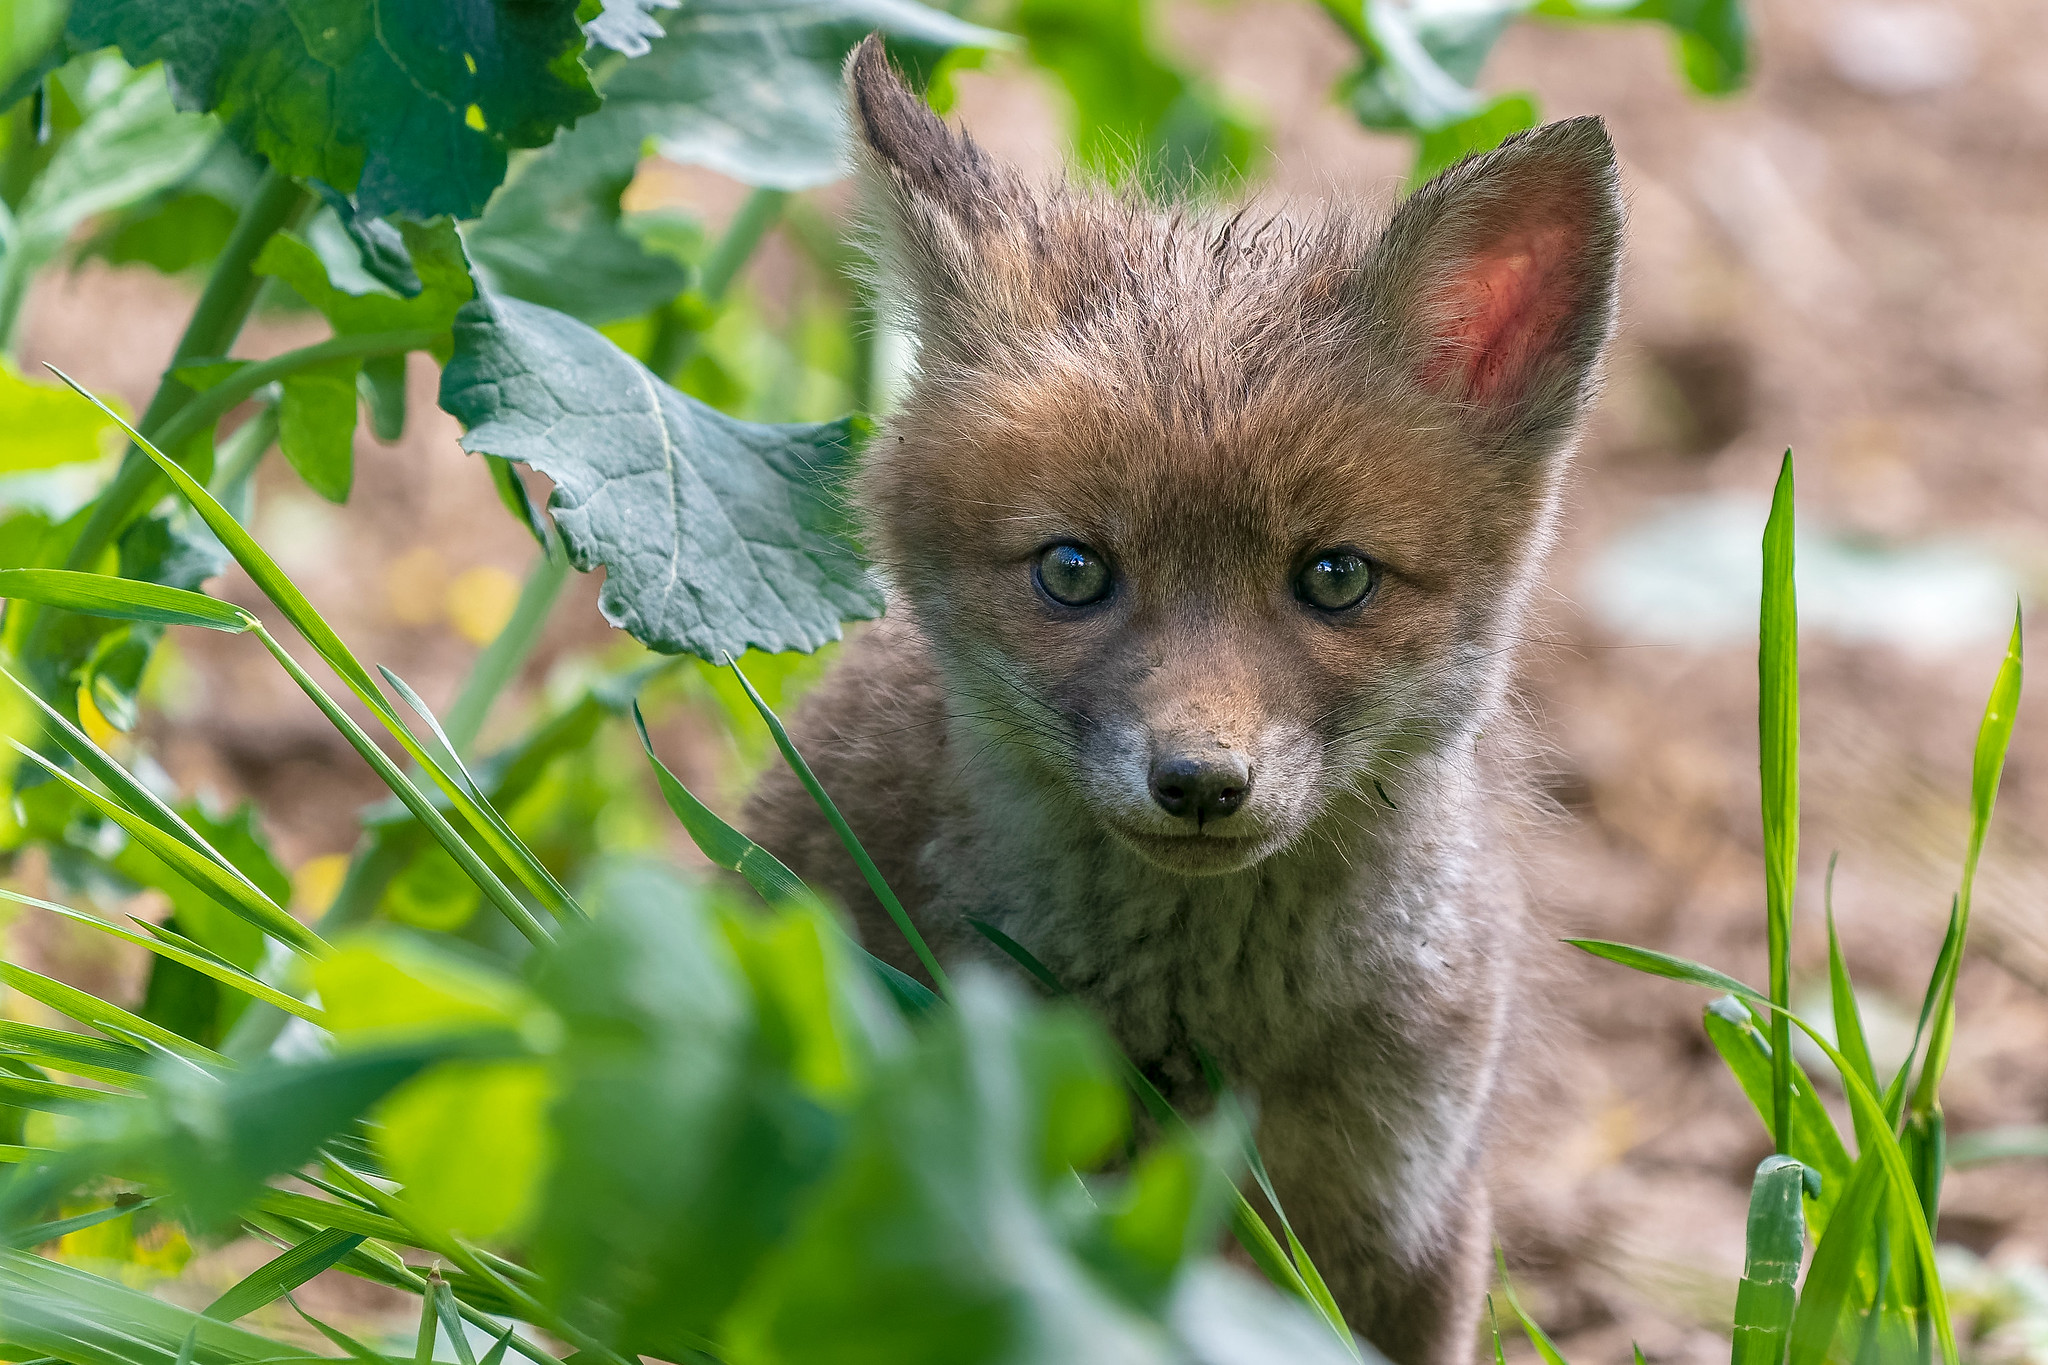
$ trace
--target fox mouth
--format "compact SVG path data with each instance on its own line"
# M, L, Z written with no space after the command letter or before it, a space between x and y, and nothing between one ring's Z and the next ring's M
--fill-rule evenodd
M1266 838L1194 832L1168 834L1136 830L1115 822L1106 822L1106 826L1114 836L1146 861L1165 870L1191 875L1212 875L1240 870L1261 860L1270 850Z

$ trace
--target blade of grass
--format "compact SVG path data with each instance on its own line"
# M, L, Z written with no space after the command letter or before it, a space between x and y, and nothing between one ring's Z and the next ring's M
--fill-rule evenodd
M346 1256L365 1240L360 1234L328 1230L318 1232L261 1266L221 1294L203 1311L202 1316L231 1323L286 1295Z
M89 914L62 905L0 888L0 899L46 910L192 969L242 993L274 1005L318 1025L325 1017L317 1007L289 996L180 935L144 921L136 920L147 932L141 935Z
M54 366L48 366L59 378L123 428L150 460L154 461L263 592L440 789L494 854L522 878L542 903L552 909L546 877L532 876L539 871L538 861L516 838L507 841L478 807L460 782L429 754L376 685L370 674L284 571L225 508L193 478L124 421L117 413Z
M1515 1293L1505 1265L1504 1254L1496 1243L1495 1256L1498 1282L1511 1311L1529 1339L1540 1359L1547 1365L1569 1365L1555 1343L1538 1323L1524 1310Z
M812 892L787 866L702 804L656 755L643 715L636 700L630 709L642 746L667 804L701 853L716 866L738 873L770 905L815 898ZM915 1017L937 1004L938 997L926 986L856 944L857 949L902 1011Z
M463 762L457 748L423 699L393 671L379 664L378 671L417 715L421 716L445 751L454 773L471 797L475 808L504 844L520 856L514 869L558 919L588 920L587 913L552 873L531 852L498 811L489 802Z
M1952 898L1951 914L1942 945L1928 983L1908 1053L1885 1091L1885 1111L1895 1131L1903 1114L1913 1068L1942 995L1944 982L1948 979L1959 959L1963 940L1958 898Z
M1820 1365L1827 1360L1858 1282L1864 1252L1875 1248L1882 1231L1878 1219L1885 1187L1882 1164L1873 1152L1859 1159L1838 1207L1839 1217L1818 1240L1791 1326L1789 1365Z
M242 871L215 849L172 809L31 688L8 670L0 668L1 676L38 709L46 728L61 748L111 792L120 803L248 885L252 891L258 890Z
M1832 890L1838 855L1831 855L1824 885L1824 906L1829 944L1830 1005L1838 1044L1867 1087L1875 1091L1880 1088L1867 1042L1859 1005L1841 948L1834 911ZM1858 1147L1869 1145L1870 1137L1858 1131Z
M0 598L24 600L81 614L125 620L192 626L231 633L247 631L252 619L242 609L199 593L132 579L61 569L0 569Z
M1784 455L1763 539L1763 585L1760 614L1759 681L1759 731L1771 1001L1782 1010L1789 1007L1789 958L1799 841L1799 710L1797 605L1794 577L1794 484L1792 452ZM1789 1022L1783 1013L1773 1013L1770 1026L1774 1071L1772 1132L1777 1152L1790 1154L1792 1144L1793 1111Z
M232 1066L228 1059L197 1043L85 992L11 963L0 961L0 981L64 1016L106 1032L123 1033L147 1039L172 1052L212 1069Z
M1993 811L2019 703L2023 677L2023 622L2016 608L2013 629L1981 720L1973 756L1970 832L1957 899L1960 939L1966 943L1971 913L1974 882ZM1912 1106L1916 1113L1933 1111L1952 1042L1959 957L1950 963Z
M441 1328L454 1348L460 1365L477 1365L463 1322L459 1316L455 1301L445 1280L434 1284L430 1299L440 1320Z
M736 661L728 657L727 663L768 728L781 754L836 832L872 890L911 947L941 996L951 998L950 981L905 909L789 737L781 721L748 680Z
M71 1233L99 1225L117 1218L128 1216L156 1202L153 1198L112 1205L85 1213L12 1231L0 1238L0 1248L23 1250L57 1240Z
M0 1018L0 1049L6 1056L28 1060L64 1073L121 1085L130 1085L147 1071L151 1054L127 1042Z
M1802 1205L1803 1167L1794 1157L1780 1154L1766 1157L1755 1172L1746 1231L1745 1268L1738 1287L1733 1324L1733 1365L1781 1365L1794 1319L1797 1297L1796 1282L1804 1252Z
M212 900L276 940L309 957L322 957L330 950L324 940L296 920L238 872L233 872L164 830L153 821L101 795L34 750L15 742L15 750L41 767L85 803L120 826L137 843L164 862Z
M288 1305L305 1321L335 1345L343 1350L351 1357L368 1365L397 1365L392 1359L369 1348L355 1339L306 1312L288 1292L284 1297Z
M1879 1139L1873 1147L1883 1161L1891 1184L1905 1206L1904 1221L1914 1249L1917 1268L1932 1290L1927 1297L1933 1328L1948 1361L1958 1361L1953 1328L1934 1255L1929 1221L1919 1203L1917 1184L1901 1147L1884 1121L1882 1104L1832 1042L1803 1018L1774 1004L1766 996L1731 977L1695 963L1668 955L1594 940L1566 940L1585 950L1649 973L1725 991L1786 1018L1818 1047L1836 1068L1852 1110L1862 1110L1859 1132L1865 1123Z
M270 634L260 626L254 631L277 661L386 784L444 848L470 878L529 941L537 945L552 941L549 931L480 858L432 804L404 774Z
M1811 1082L1795 1058L1793 1071L1795 1121L1793 1127L1794 1150L1789 1155L1820 1176L1820 1191L1812 1199L1809 1221L1814 1237L1823 1235L1852 1170L1852 1161ZM1774 1075L1770 1046L1749 1010L1733 997L1724 995L1709 1003L1702 1015L1708 1036L1765 1124L1770 1123Z

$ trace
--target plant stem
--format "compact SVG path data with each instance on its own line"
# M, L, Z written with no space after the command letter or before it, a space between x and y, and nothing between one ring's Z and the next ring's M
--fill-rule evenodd
M698 285L686 298L693 298L702 306L692 309L674 300L655 310L655 332L649 343L644 363L660 378L670 382L695 352L703 332L698 320L722 303L730 286L775 223L789 197L789 191L759 187L750 194L701 268Z
M335 359L395 354L426 347L442 334L429 328L397 331L340 335L249 365L193 397L154 432L145 432L158 448L172 454L264 386L302 370Z
M550 533L549 541L528 575L510 620L478 656L448 712L444 729L459 752L470 750L496 697L519 671L533 650L569 574L568 556Z

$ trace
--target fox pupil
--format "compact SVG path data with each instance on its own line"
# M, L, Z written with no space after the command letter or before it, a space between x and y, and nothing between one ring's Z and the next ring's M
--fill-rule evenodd
M1046 595L1061 605L1076 607L1091 604L1107 596L1111 586L1111 577L1107 566L1101 558L1084 547L1069 543L1060 543L1047 548L1039 556L1034 571L1039 586Z
M1324 611L1336 611L1351 608L1363 602L1377 584L1378 570L1373 562L1354 552L1346 551L1323 552L1301 572L1296 581L1297 596L1303 601Z

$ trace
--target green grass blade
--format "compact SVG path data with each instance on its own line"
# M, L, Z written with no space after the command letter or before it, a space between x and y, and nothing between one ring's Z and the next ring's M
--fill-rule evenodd
M1496 1243L1495 1256L1498 1283L1511 1311L1545 1365L1569 1365L1555 1343L1538 1323L1524 1310L1515 1293L1506 1269L1504 1256L1500 1248Z
M467 800L465 815L473 810L497 837L493 844L523 882L557 919L588 920L588 914L515 832L485 796L463 762L457 748L423 699L393 671L379 664L378 671L408 705L425 721L444 750Z
M1960 940L1967 942L1975 877L1991 819L2017 713L2023 678L2023 622L2016 608L2013 630L1982 717L1973 756L1970 833L1957 900ZM1912 1106L1916 1113L1932 1112L1938 1102L1939 1085L1949 1057L1954 1027L1956 978L1959 972L1960 949L1956 960L1950 963Z
M31 1062L58 1071L116 1085L130 1085L148 1071L151 1053L128 1042L0 1018L0 1055Z
M266 1188L248 1204L248 1210L294 1220L311 1227L355 1234L401 1245L418 1245L412 1232L403 1224L380 1213L372 1212L352 1203L323 1199L300 1192Z
M0 1252L0 1316L6 1320L5 1338L75 1365L173 1365L181 1358L193 1365L249 1365L253 1362L317 1362L303 1347L274 1342L226 1324L205 1319L190 1310L79 1269L24 1252Z
M1885 1114L1895 1130L1904 1111L1907 1084L1911 1081L1913 1067L1945 989L1958 964L1962 947L1962 925L1958 898L1952 898L1951 914L1942 945L1928 983L1908 1053L1885 1092Z
M1812 1198L1808 1222L1816 1239L1825 1233L1854 1164L1812 1084L1795 1057L1793 1070L1794 1088L1793 1152L1788 1154L1820 1176L1820 1192ZM1708 1004L1702 1017L1708 1036L1768 1129L1771 1118L1774 1077L1770 1045L1749 1010L1733 997L1723 996Z
M1864 1252L1874 1250L1883 1231L1878 1218L1886 1186L1882 1163L1873 1152L1859 1159L1838 1207L1838 1218L1818 1240L1792 1324L1789 1365L1822 1365L1828 1359L1857 1286Z
M442 1330L454 1348L460 1365L476 1365L476 1361L452 1294L446 1281L433 1284L430 1292L429 1301L439 1317Z
M233 871L164 830L152 820L100 795L50 760L17 742L14 747L105 817L115 822L135 841L224 908L285 945L309 957L324 956L330 949L314 931L299 923L238 871Z
M728 658L728 665L771 733L777 748L840 838L868 884L911 947L941 996L951 997L949 980L905 909L789 737L781 721L756 690L735 661Z
M1762 999L1761 994L1741 982L1720 972L1691 961L1655 951L1607 941L1587 939L1566 939L1567 943L1591 954L1646 973L1739 996L1745 999Z
M216 850L172 809L24 682L2 667L0 675L39 712L50 735L84 769L103 784L125 808L155 824L162 831L219 865L223 870L257 890L242 871Z
M810 891L793 871L701 803L657 756L643 715L637 701L631 706L634 724L665 801L699 850L716 866L738 873L771 905L810 897Z
M89 914L62 905L0 888L0 899L32 907L44 909L199 972L239 992L274 1005L318 1025L325 1019L320 1009L280 991L175 932L137 919L145 933L136 933Z
M210 1068L230 1068L233 1064L222 1055L97 997L14 964L0 961L0 981L65 1016L105 1032L127 1034L148 1040L180 1056Z
M413 1361L413 1365L432 1365L438 1325L437 1299L444 1286L438 1270L428 1275L426 1291L422 1297Z
M161 470L263 592L321 655L367 703L374 696L386 711L373 680L282 569L207 490L113 410L56 366L45 367L119 425L134 443Z
M1874 1091L1879 1088L1854 988L1842 953L1831 896L1837 857L1831 855L1824 886L1824 904L1829 944L1830 1004L1838 1044L1866 1086ZM1859 1145L1868 1145L1869 1138L1859 1133Z
M816 898L804 882L770 853L703 805L657 756L637 700L631 706L632 717L644 751L666 803L697 847L714 865L739 874L770 905ZM928 987L855 944L892 999L908 1015L922 1014L939 1000Z
M0 1239L0 1248L19 1250L33 1248L75 1232L135 1213L156 1201L152 1198L124 1203L119 1203L100 1209L62 1219L13 1230Z
M1802 1208L1803 1167L1797 1159L1783 1154L1766 1157L1756 1170L1748 1214L1744 1273L1739 1283L1733 1325L1732 1365L1781 1365L1792 1328L1797 1297L1796 1283L1805 1247Z
M0 598L24 600L81 614L124 620L191 626L237 634L248 630L253 619L243 609L203 594L134 579L59 569L12 569L0 571Z
M367 1365L397 1365L392 1359L373 1350L347 1334L306 1312L289 1293L284 1298L291 1308L305 1321L352 1358L363 1362Z
M1591 940L1567 940L1599 955L1658 975L1726 991L1783 1016L1827 1056L1836 1069L1853 1112L1859 1110L1858 1131L1870 1130L1880 1139L1873 1148L1884 1162L1887 1176L1905 1208L1903 1218L1919 1272L1934 1290L1928 1296L1929 1311L1939 1343L1949 1361L1959 1360L1945 1298L1939 1291L1940 1278L1934 1255L1929 1222L1919 1203L1918 1186L1902 1150L1885 1120L1882 1102L1856 1073L1854 1067L1825 1035L1794 1013L1770 1002L1768 998L1726 975L1669 955Z
M1789 1006L1789 958L1799 841L1799 708L1797 608L1794 575L1794 486L1792 454L1785 452L1763 538L1763 586L1760 615L1759 680L1759 733L1767 902L1770 998L1782 1010ZM1789 1020L1781 1011L1772 1016L1770 1028L1774 1062L1773 1136L1777 1152L1791 1152L1793 1117Z
M334 726L473 881L526 938L537 945L552 941L548 930L486 864L410 780L269 633L258 626L256 633L267 649Z
M326 1230L313 1235L269 1261L225 1291L204 1310L202 1316L225 1322L235 1321L284 1296L345 1257L365 1240L360 1234Z

